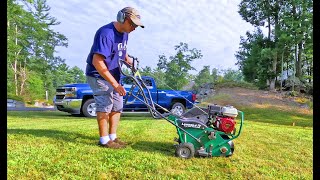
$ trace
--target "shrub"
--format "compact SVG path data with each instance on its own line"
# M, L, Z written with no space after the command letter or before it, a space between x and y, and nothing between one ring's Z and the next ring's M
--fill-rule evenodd
M285 94L288 96L297 97L299 93L300 92L294 91L290 91Z
M12 94L7 94L7 99L12 99L18 101L24 102L24 101L23 97Z
M301 104L305 104L310 100L304 97L298 97L294 99L296 100L295 101Z
M305 97L295 97L294 101L301 104L305 104L311 109L313 109L313 101L312 100Z

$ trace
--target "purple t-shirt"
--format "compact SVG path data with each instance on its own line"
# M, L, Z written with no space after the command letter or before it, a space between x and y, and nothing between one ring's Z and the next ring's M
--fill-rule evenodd
M93 44L89 54L86 61L87 62L86 71L87 76L97 77L103 79L95 68L92 63L93 59L93 56L95 53L103 55L105 57L104 61L110 72L118 83L120 79L120 71L118 63L119 59L125 59L126 51L127 49L128 33L121 33L117 31L112 22L98 29L95 35Z

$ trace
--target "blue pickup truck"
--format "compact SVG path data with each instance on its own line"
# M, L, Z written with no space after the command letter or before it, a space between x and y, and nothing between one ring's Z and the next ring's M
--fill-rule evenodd
M96 116L95 103L93 97L93 93L91 89L88 84L81 84L67 84L56 89L56 94L54 102L55 105L58 110L72 114L78 115L82 115L88 117L92 117ZM156 82L152 77L148 76L142 76L142 79L148 88L151 94L152 100L156 103L165 108L169 110L174 114L179 115L183 114L186 110L192 108L194 103L196 99L196 95L191 91L183 91L167 90L157 89ZM124 102L127 97L127 101L124 107L123 111L147 111L148 109L144 103L137 99L132 96L126 97L127 95L124 98ZM125 88L128 93L132 85L132 81L130 81L128 77L122 76L120 82ZM133 93L137 92L138 88L133 89ZM143 99L141 95L138 96Z

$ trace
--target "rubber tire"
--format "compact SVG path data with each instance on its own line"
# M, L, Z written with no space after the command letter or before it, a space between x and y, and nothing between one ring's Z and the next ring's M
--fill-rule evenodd
M92 115L87 111L88 106L93 103L95 103L95 100L93 99L89 99L87 100L86 100L82 107L81 111L84 116L89 117L97 117Z
M170 111L175 115L180 116L185 113L186 108L185 107L182 103L178 102L175 102L172 107ZM182 113L178 115L179 114L175 114L171 111L177 107L181 107L181 108L183 112Z
M195 153L194 145L191 143L180 143L176 148L175 155L178 157L186 159L190 159L190 158L194 157ZM185 151L188 151L187 154L183 154L183 153L187 152Z

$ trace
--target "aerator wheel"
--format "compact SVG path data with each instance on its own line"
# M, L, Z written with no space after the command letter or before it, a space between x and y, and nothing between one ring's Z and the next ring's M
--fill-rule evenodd
M222 154L222 156L229 157L233 155L234 151L234 143L232 140L227 143L230 145L230 152L227 154ZM229 139L231 139L226 135L222 135L221 137L226 140Z
M188 159L194 157L195 151L194 147L192 143L180 143L177 147L175 153L177 157Z

